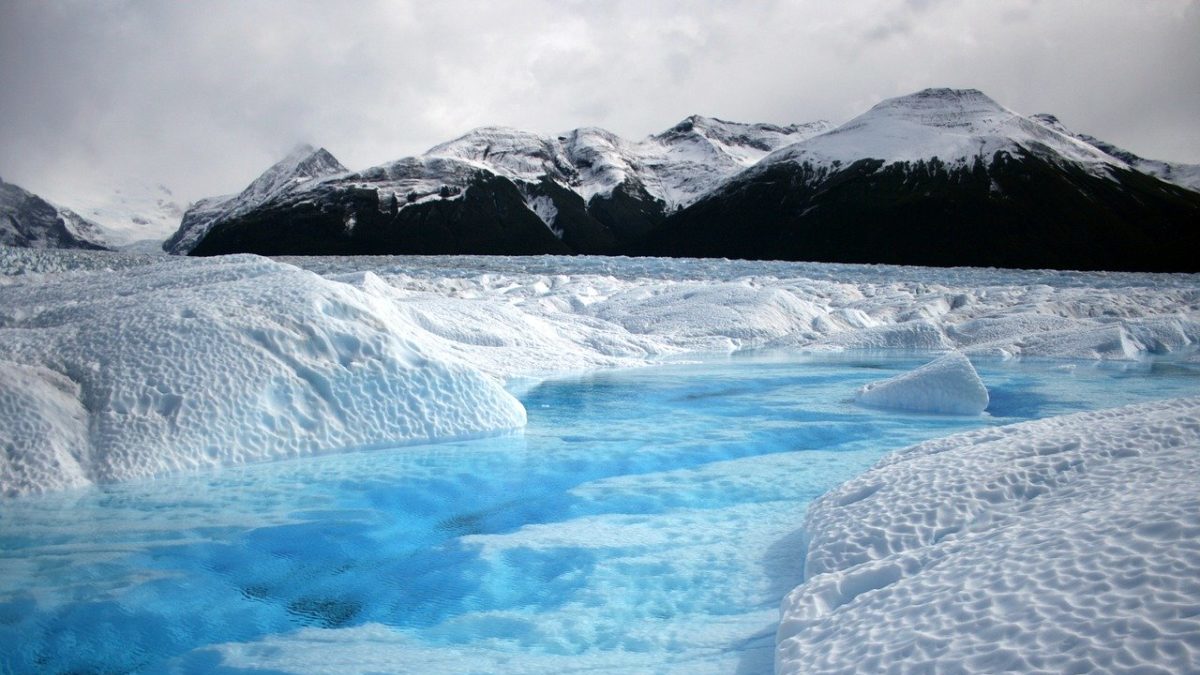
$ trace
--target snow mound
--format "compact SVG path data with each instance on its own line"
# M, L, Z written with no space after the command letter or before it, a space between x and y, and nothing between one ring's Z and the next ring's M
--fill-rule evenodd
M132 268L121 274L82 272L59 277L49 286L36 277L0 286L0 325L0 408L6 420L0 441L7 453L0 470L0 493L10 496L75 485L109 482L207 466L243 463L343 449L479 435L523 426L525 409L492 378L439 354L416 324L378 297L285 264L249 256L234 256L196 265L179 259Z
M1135 672L1194 672L1200 619L1194 608L1200 603L1200 398L1186 398L986 429L930 441L889 456L871 470L822 497L810 507L805 527L811 536L804 582L783 601L776 653L778 673L879 672L890 668L910 672Z
M952 352L913 371L885 380L867 384L858 391L856 399L860 404L872 407L944 414L977 415L985 410L990 399L987 390L968 358L959 352Z

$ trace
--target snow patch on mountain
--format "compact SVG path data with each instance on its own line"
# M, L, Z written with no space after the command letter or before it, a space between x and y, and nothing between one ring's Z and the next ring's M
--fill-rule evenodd
M733 173L751 165L774 150L832 129L832 124L823 121L783 127L766 124L745 124L694 115L668 130L638 142L628 141L606 130L593 127L578 128L552 137L503 127L485 127L474 130L457 139L431 148L424 156L459 159L514 180L535 183L545 176L580 195L588 203L596 196L607 197L622 183L640 186L671 210L688 205Z
M693 115L665 132L652 136L641 144L646 165L659 178L658 187L663 199L672 207L684 207L694 202L729 176L756 163L772 151L807 139L832 130L835 126L825 120L783 127L766 124L746 124Z
M560 239L563 235L562 230L555 227L555 220L558 214L557 208L549 197L542 196L530 198L527 202L529 207Z
M831 131L772 153L759 166L767 166L783 162L845 167L861 159L881 159L885 164L925 161L935 158L950 166L970 165L977 159L987 164L997 152L1017 153L1023 151L1054 161L1064 160L1080 165L1095 175L1108 176L1109 167L1129 168L1124 162L1103 152L1089 144L1009 110L976 89L929 89L883 101L866 112Z
M1089 135L1072 132L1054 115L1042 113L1030 116L1032 119L1062 134L1072 137L1089 144L1110 156L1125 163L1139 171L1188 189L1200 191L1200 165L1146 159L1124 149Z

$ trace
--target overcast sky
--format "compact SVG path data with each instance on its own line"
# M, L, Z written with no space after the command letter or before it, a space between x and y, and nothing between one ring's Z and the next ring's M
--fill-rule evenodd
M379 2L279 1L0 0L0 176L70 206L74 195L148 180L167 184L184 200L238 191L300 141L326 147L352 170L414 154L480 125L506 125L547 133L593 124L634 139L665 129L693 112L732 120L785 123L827 119L840 124L884 98L934 86L975 87L1020 113L1053 112L1067 125L1148 157L1200 163L1200 0L980 0L976 2L925 0L682 2L580 0Z

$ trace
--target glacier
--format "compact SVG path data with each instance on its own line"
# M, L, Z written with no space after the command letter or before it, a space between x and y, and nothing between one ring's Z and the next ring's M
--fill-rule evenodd
M969 356L1123 360L1155 355L1194 360L1200 337L1200 295L1194 276L908 268L756 262L594 258L266 258L236 255L207 261L112 253L63 252L1 248L0 263L0 358L12 372L4 381L4 405L42 423L6 427L8 453L0 474L0 492L13 495L190 469L380 445L494 433L522 427L525 412L502 385L593 369L636 366L698 353L780 348L817 352L865 349L956 351ZM919 396L908 391L889 403L909 407Z
M1200 361L1200 286L1195 275L1057 272L700 260L561 257L168 258L104 252L0 248L0 489L6 498L176 472L389 445L505 433L522 428L527 414L510 392L558 374L703 358L703 354L779 349L820 354L866 350L946 354L932 386L970 383L961 362L976 358L1049 359L1064 369L1100 362L1136 367L1149 357L1195 367ZM1200 519L1194 476L1200 437L1200 399L1188 398L968 432L899 451L815 503L807 518L808 553L793 563L806 580L784 599L775 660L780 672L855 672L868 664L961 665L965 670L1168 667L1188 671L1197 651L1177 636L1196 635L1196 540ZM888 396L888 404L910 404L932 390L909 382ZM986 393L970 387L951 402L987 406ZM295 638L321 642L325 635L310 629ZM368 640L378 626L352 628Z

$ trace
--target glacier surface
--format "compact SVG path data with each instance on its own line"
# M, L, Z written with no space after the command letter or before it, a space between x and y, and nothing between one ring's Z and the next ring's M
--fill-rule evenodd
M5 496L155 475L173 471L304 455L337 449L468 436L518 428L525 423L524 409L496 380L462 364L438 358L419 329L376 296L295 268L260 258L237 256L202 264L145 265L117 273L98 271L7 279L0 289L0 406L9 421L0 433L0 490Z
M1130 360L1151 354L1194 360L1200 336L1200 290L1190 275L1097 274L650 259L574 258L302 258L279 262L251 256L185 261L127 254L37 251L6 248L0 250L0 355L10 372L4 380L4 407L19 411L28 424L7 426L0 490L11 495L183 470L376 445L492 433L522 426L525 412L501 385L595 368L636 366L695 353L770 348L809 350L886 349L958 350L971 356Z
M987 404L961 364L971 356L1124 362L1154 355L1195 365L1200 337L1200 285L1196 276L611 258L307 258L276 261L252 256L197 259L0 248L0 491L11 496L184 470L381 445L495 433L522 427L526 412L504 388L566 372L691 358L702 352L781 348L814 352L872 349L960 352L935 363L933 379L913 388L911 375L888 399L909 403L933 391L971 384L934 408ZM924 443L899 453L819 500L809 512L806 581L785 598L776 654L779 672L855 672L887 665L970 670L1194 669L1199 550L1200 398L1187 398L984 430Z
M821 497L809 509L806 526L810 539L804 582L783 600L776 655L777 673L835 673L884 672L901 664L907 672L1195 672L1199 652L1200 618L1196 611L1200 583L1200 398L1184 398L979 430L919 444L886 457L875 468Z

